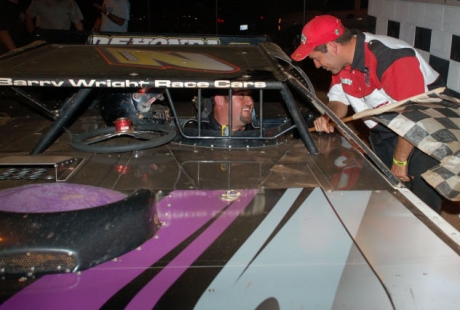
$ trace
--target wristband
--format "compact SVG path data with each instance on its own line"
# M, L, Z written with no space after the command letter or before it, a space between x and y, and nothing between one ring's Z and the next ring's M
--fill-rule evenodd
M393 156L393 163L399 166L405 166L409 163L408 162L407 160L402 162L403 161L400 161L396 160Z

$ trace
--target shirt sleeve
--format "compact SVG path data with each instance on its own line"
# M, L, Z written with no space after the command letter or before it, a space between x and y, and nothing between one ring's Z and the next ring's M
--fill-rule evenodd
M128 21L130 16L130 6L129 1L124 0L119 2L113 7L113 11L111 13L115 15Z
M328 93L328 97L329 101L337 101L342 103L346 105L350 105L348 98L346 96L339 78L338 75L336 75L332 77L332 79L331 86Z
M29 14L31 17L35 17L37 16L38 4L38 0L32 0L32 1L29 6L25 13Z
M73 0L72 3L72 8L71 19L73 23L79 22L83 20L84 19L83 14L82 14L80 9L77 3Z

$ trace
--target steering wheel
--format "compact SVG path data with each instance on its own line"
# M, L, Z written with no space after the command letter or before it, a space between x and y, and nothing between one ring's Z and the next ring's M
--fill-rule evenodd
M111 153L135 151L156 147L167 143L173 140L176 135L176 130L173 126L157 124L144 124L121 129L116 126L112 126L91 131L73 136L71 142L72 147L80 151L98 153ZM118 137L126 139L126 143L120 144L108 140L113 140Z

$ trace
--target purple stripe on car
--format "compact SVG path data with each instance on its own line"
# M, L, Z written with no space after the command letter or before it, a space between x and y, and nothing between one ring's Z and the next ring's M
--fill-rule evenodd
M152 309L156 303L167 290L187 269L226 229L241 212L251 201L258 192L255 190L248 191L236 201L209 227L198 237L183 251L173 260L147 285L140 292L132 301L126 309Z
M164 224L155 237L149 240L139 248L121 256L116 260L107 262L78 274L67 274L47 275L28 286L1 305L0 309L45 309L49 310L58 309L89 309L99 308L112 296L149 267L195 232L213 217L231 203L219 198L224 191L175 191L157 203L157 210L160 220ZM238 216L240 212L253 198L257 194L257 190L241 191L241 197L225 213L220 216L219 223L225 227ZM220 229L212 224L197 240L191 244L192 248L184 250L193 255L197 256L226 228ZM176 279L179 275L166 273L160 277L173 277L163 289L164 292ZM176 265L180 263L183 258L182 253L171 264ZM144 292L142 292L139 298L134 301L143 300ZM186 264L191 264L194 260L187 260ZM155 279L149 286L156 285Z

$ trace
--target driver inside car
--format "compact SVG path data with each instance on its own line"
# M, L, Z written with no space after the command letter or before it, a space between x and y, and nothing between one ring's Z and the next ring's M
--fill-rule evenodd
M232 105L231 128L233 132L255 129L252 123L252 116L254 109L254 101L251 95L251 91L246 89L238 89L232 91ZM208 118L202 119L201 124L201 129L210 130L219 130L222 136L230 136L230 122L229 111L230 99L227 89L224 93L217 93L212 99L212 113L210 113ZM196 120L191 120L184 124L184 128L198 128L198 124Z

